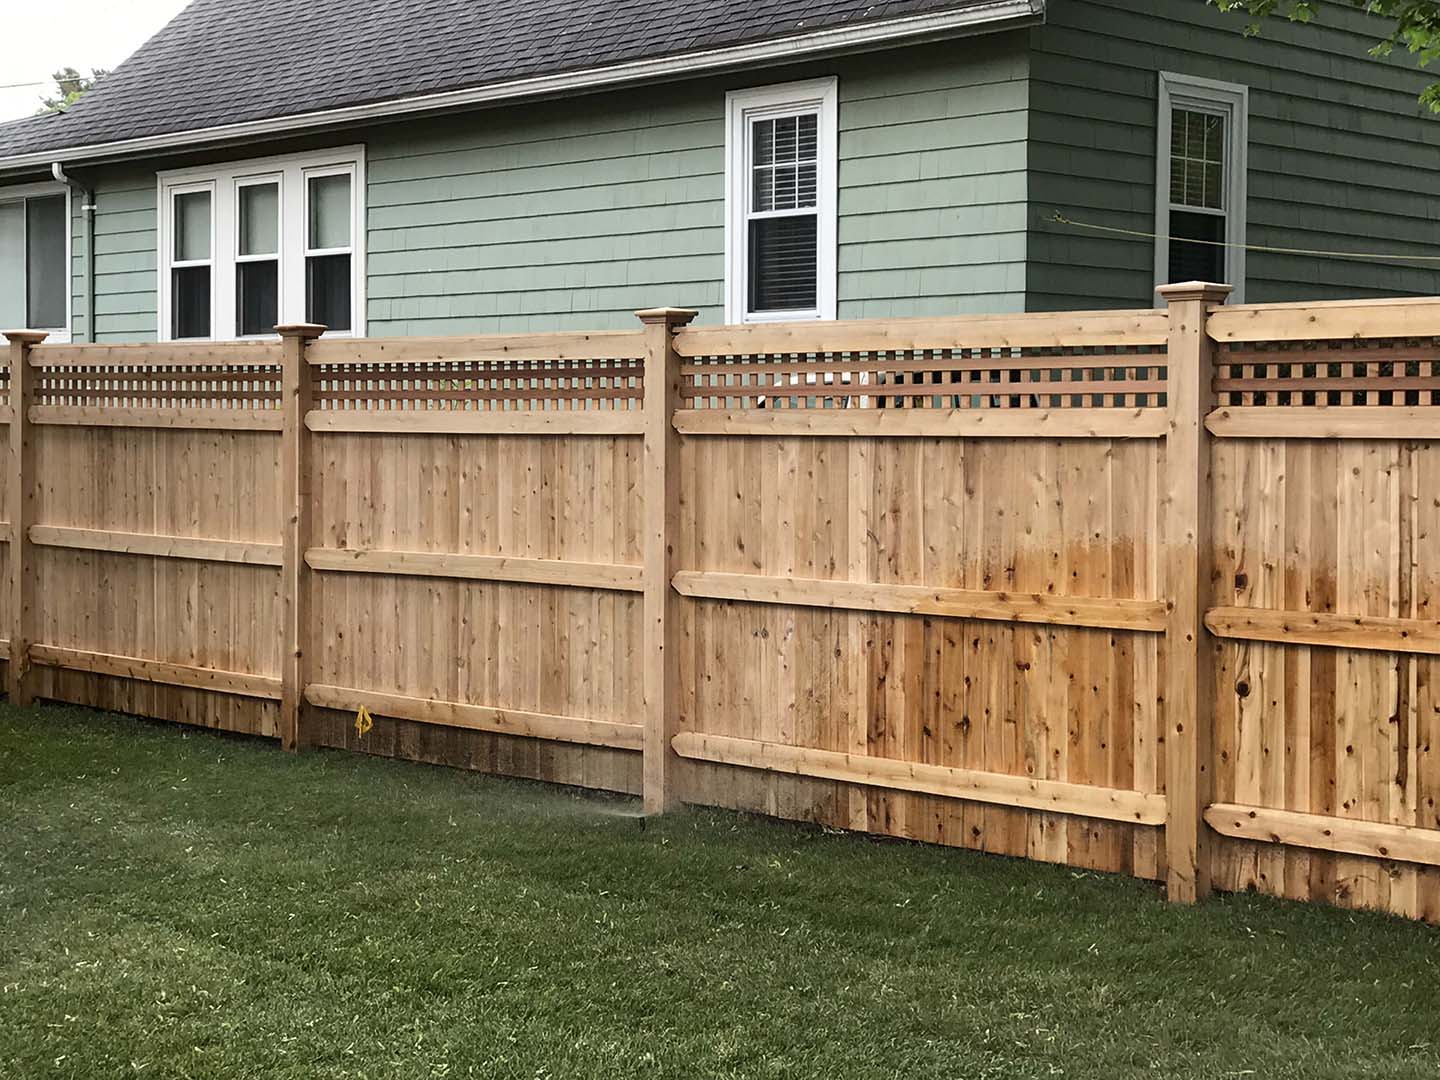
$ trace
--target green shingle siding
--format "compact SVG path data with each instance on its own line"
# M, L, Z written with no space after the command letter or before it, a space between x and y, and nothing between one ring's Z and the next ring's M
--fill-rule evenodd
M1381 65L1366 57L1383 26L1350 9L1326 5L1317 24L1299 28L1275 20L1261 38L1245 38L1240 21L1192 0L1051 0L1047 25L1033 32L1028 305L1032 310L1148 305L1152 298L1153 244L1147 239L1106 236L1052 223L1048 219L1056 210L1075 220L1144 232L1153 232L1158 71L1167 70L1250 86L1248 243L1270 247L1435 255L1440 249L1440 121L1424 113L1416 98L1426 80L1407 55ZM1416 265L1250 253L1246 299L1257 302L1440 292L1440 270Z

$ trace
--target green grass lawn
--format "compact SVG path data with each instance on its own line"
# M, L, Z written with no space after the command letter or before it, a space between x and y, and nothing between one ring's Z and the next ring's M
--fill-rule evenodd
M995 1077L1424 1077L1440 1076L1440 932L1400 921L1246 897L1220 899L1195 910L1170 909L1147 884L947 850L878 841L714 812L687 811L642 829L632 802L327 751L291 758L270 745L63 708L0 712L0 1077L581 1077L972 1078Z

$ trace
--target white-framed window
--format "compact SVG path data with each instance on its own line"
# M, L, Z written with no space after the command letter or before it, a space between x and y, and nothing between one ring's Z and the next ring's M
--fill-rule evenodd
M326 325L331 336L363 336L365 329L365 206L363 146L166 172L159 175L160 225L159 240L160 340L233 340L271 336L276 324L310 322Z
M838 84L835 78L730 92L727 96L726 196L726 314L730 323L836 318L836 211L838 156Z
M0 329L27 329L48 331L51 342L65 343L70 340L71 313L71 194L68 185L49 182L0 188Z
M1232 302L1244 302L1248 151L1248 87L1164 72L1159 79L1155 275L1156 285L1195 280L1223 282L1233 285Z

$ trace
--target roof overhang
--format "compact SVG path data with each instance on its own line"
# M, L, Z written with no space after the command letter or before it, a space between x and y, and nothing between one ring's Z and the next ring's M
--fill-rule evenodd
M1044 18L1046 0L993 0L961 9L803 33L755 43L509 81L477 87L307 113L103 143L62 147L0 159L0 170L11 171L47 167L56 161L74 164L133 158L185 149L279 137L414 115L586 92L625 85L668 80L727 70L809 59L821 56L1004 30L1037 23Z

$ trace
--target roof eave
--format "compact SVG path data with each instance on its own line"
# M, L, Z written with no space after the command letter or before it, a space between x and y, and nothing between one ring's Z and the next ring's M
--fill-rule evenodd
M426 113L583 92L848 51L1014 28L1039 22L1044 18L1046 0L994 0L964 9L830 29L747 44L492 84L485 86L288 116L110 142L52 149L0 159L0 171L10 172L47 166L54 161L78 164L138 157L174 150L241 142Z

